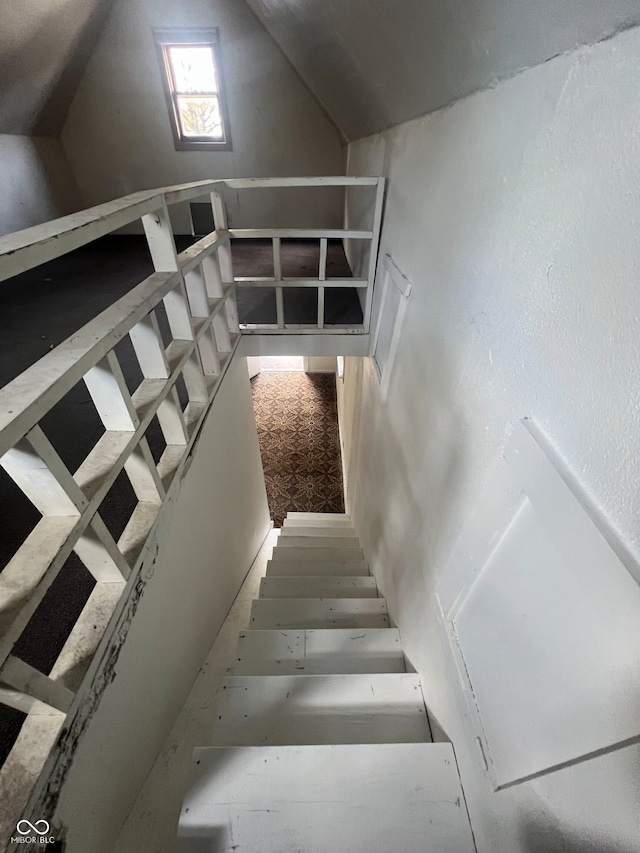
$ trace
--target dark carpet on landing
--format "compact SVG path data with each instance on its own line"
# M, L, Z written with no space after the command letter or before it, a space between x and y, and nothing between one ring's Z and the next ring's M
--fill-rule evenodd
M234 241L233 248L234 275L246 277L250 276L269 277L274 275L272 240L243 239ZM283 277L305 277L314 278L318 276L320 251L318 240L281 240L281 264ZM250 323L277 324L275 288L243 286L237 288L237 299L240 323ZM357 288L325 288L325 325L357 325L362 323L363 317ZM285 324L315 324L317 320L317 292L315 288L286 287L283 292ZM327 278L351 278L352 274L341 242L332 240L328 242L326 273Z
M301 372L262 372L251 380L253 400L270 513L276 527L281 527L287 511L328 512L344 512L342 468L338 426L335 376L331 374L308 374Z

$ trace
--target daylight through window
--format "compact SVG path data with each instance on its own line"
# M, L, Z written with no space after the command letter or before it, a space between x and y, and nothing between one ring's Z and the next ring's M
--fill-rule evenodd
M191 150L215 148L230 149L230 142L220 65L217 54L217 31L192 31L180 33L174 32L156 32L156 38L161 56L165 88L176 148L180 150Z

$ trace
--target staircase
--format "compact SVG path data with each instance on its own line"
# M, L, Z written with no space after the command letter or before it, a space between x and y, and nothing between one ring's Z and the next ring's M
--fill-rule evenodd
M194 769L179 822L179 850L183 853L449 853L471 853L475 851L451 743L433 743L419 677L406 671L399 632L390 626L385 599L380 598L348 516L335 514L289 513L260 586L260 598L253 602L250 628L240 634L235 675L224 678L214 705L213 745L194 750Z

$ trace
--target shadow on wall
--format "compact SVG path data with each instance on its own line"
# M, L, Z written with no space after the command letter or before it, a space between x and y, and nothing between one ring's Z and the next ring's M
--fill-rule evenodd
M42 136L59 136L66 113L84 68L94 46L110 5L106 0L93 0L83 4L86 8L83 14L80 10L65 12L60 3L47 9L47 4L38 4L37 11L31 13L28 28L11 43L3 43L2 69L5 73L2 121L2 133ZM30 98L24 98L25 90L37 91L35 84L26 89L24 77L19 73L29 66L34 76L45 77L45 85L37 85L38 96ZM32 64L25 66L25 54L35 57L35 70Z
M607 841L600 839L590 839L578 836L573 832L556 825L548 825L549 813L539 817L529 816L522 824L520 830L520 839L522 843L522 850L528 853L637 853L637 847L632 849L626 845L622 846L614 841Z
M381 404L374 378L365 376L360 423L370 425L362 434L358 451L358 467L366 478L365 484L358 478L354 506L362 505L360 517L367 520L363 540L384 594L391 599L390 609L401 615L404 626L423 621L425 596L436 587L432 569L443 546L441 534L451 527L453 509L457 501L467 456L465 432L454 398L456 385L448 348L430 331L420 348L410 346L412 362L410 373L399 360L392 376L389 404ZM375 485L384 483L383 498L375 498ZM371 369L363 362L364 371Z

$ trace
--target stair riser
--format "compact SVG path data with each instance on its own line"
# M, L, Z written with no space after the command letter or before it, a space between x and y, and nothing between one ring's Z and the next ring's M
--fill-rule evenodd
M283 561L287 560L310 561L318 560L322 561L343 562L363 561L361 549L334 547L293 547L290 545L284 547L278 546L274 547L272 555L273 560Z
M256 629L337 628L384 628L389 626L385 599L334 599L258 599L253 602L250 627Z
M353 531L352 522L348 519L327 520L307 519L294 519L287 517L283 523L282 530L286 529L305 528L335 530L340 530L344 529Z
M306 522L308 521L327 522L346 522L351 523L348 515L344 513L321 513L299 512L288 512L285 521L297 521L302 520Z
M387 614L344 614L336 613L329 617L325 616L314 617L310 616L295 617L275 616L268 614L258 614L251 619L251 628L256 629L299 629L314 628L318 629L349 628L357 629L364 628L388 628L390 624Z
M377 597L378 593L375 579L371 577L352 577L336 578L314 577L296 577L288 578L266 577L261 580L260 589L260 598L325 598L329 597L344 598L352 598Z
M323 537L311 536L281 535L278 539L277 548L333 548L361 553L359 541L356 537L333 537L327 536Z
M340 540L353 540L358 542L358 538L353 530L349 528L323 527L284 526L280 532L279 541L291 537L306 537L323 539L324 538L336 538Z
M267 577L304 577L313 576L334 577L357 576L364 577L369 575L368 565L363 561L341 562L316 560L312 561L299 560L272 560L268 562L266 573Z

